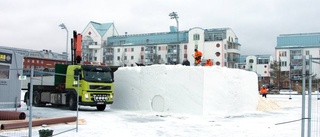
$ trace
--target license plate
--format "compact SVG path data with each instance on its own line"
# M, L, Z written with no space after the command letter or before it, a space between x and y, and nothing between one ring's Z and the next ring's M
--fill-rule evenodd
M104 102L97 102L97 104L104 104Z

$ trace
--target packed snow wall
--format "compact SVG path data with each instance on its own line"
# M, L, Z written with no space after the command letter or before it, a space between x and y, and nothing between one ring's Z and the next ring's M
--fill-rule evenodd
M238 69L234 69L212 66L214 67L185 66L177 65L151 65L153 66L133 67L120 67L115 73L115 84L114 103L110 106L114 109L137 110L141 110L161 112L169 112L190 114L203 115L216 115L223 116L241 113L248 111L255 111L258 104L258 79L256 73Z

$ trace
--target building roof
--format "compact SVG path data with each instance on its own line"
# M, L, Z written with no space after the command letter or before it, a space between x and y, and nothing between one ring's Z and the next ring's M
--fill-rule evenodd
M93 24L92 25L95 29L100 35L101 37L104 36L104 35L113 24L114 23L99 23L92 21L90 21L89 24Z
M121 45L120 42L121 41L125 41L125 44L123 45L144 45L153 44L172 43L177 43L177 33L171 32L162 32L160 33L154 33L138 34L124 35L109 37L108 39L108 43L114 43L111 45ZM188 37L188 33L184 31L180 31L179 34L179 42L186 42Z
M282 34L277 37L277 44L276 49L283 48L309 48L320 47L320 33L298 33L296 34Z
M272 54L267 54L263 55L254 55L259 59L270 59L271 55Z
M172 26L171 28L170 26L170 32L149 33L141 34L131 34L123 35L108 37L108 44L109 46L118 45L143 45L164 44L173 44L177 43L177 33ZM204 29L205 33L205 39L206 41L210 41L221 40L226 38L226 30L230 28L219 28L217 29ZM184 30L186 31L179 31L179 43L187 43L188 41L188 37L189 29L188 31Z
M257 60L260 59L266 59L270 60L270 57L272 57L271 54L265 54L263 55L240 55L239 59L239 63L241 64L245 64L246 62L246 58L249 56L255 56Z
M42 51L41 51L30 49L16 48L12 47L0 46L0 49L4 49L13 51L25 57L38 58L46 59L57 60L65 60L66 56L66 54L61 54L53 52L50 50L43 49ZM50 56L45 56L45 54L47 54Z

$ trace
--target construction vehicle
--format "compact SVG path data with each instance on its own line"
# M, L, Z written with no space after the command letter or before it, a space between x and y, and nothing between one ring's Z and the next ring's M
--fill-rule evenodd
M113 72L110 67L104 65L98 64L85 63L81 63L81 44L82 34L77 34L74 30L74 37L71 42L73 46L72 51L72 65L64 64L56 64L55 67L54 85L32 85L33 89L33 96L32 105L41 107L50 104L53 106L64 106L71 110L76 110L78 105L77 104L77 100L79 101L79 105L90 106L96 107L100 111L105 110L107 104L113 104L114 87ZM29 99L31 86L29 82L28 87L28 91L25 95L24 102L27 103ZM114 66L113 70L117 70Z

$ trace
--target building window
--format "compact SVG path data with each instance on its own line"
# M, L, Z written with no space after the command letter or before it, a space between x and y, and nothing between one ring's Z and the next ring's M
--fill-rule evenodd
M279 51L279 56L286 57L286 51Z
M256 64L269 64L269 59L258 59L258 63Z
M144 58L144 56L142 54L141 57L142 61Z
M120 60L120 56L117 56L117 60L119 61Z
M254 61L255 60L251 59L250 58L249 63L254 63Z
M220 46L219 42L218 44L217 42L216 47L219 48Z
M198 45L195 45L195 49L198 49Z
M39 62L39 60L36 60L37 65Z
M127 48L125 48L125 52L127 52Z
M134 48L131 48L131 52L134 52Z
M119 49L118 47L117 52L120 52L120 48Z
M134 56L131 56L131 60L135 59L134 58Z
M161 46L159 46L158 49L159 52L161 50Z
M198 34L194 34L193 36L193 40L199 40L200 39L200 35Z
M220 52L216 52L215 54L218 58L220 56Z
M122 45L126 43L125 40L120 40L120 45Z
M144 51L144 47L141 47L141 51Z
M219 60L218 62L217 60L216 65L219 66L220 64Z
M41 64L43 64L43 61L41 61Z
M34 60L32 60L32 63L34 63Z
M187 49L187 45L184 45L184 49Z
M287 62L285 61L281 61L281 66L286 67L287 66Z
M306 50L306 55L309 55L310 53L310 51L308 50Z
M9 79L9 75L10 73L9 72L10 66L4 65L0 65L0 72L1 76L0 74L0 79Z

